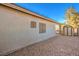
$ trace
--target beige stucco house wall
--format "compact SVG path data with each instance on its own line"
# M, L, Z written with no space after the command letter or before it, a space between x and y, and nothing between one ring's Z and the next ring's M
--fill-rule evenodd
M11 9L14 7L10 8L5 5L7 5L9 4L3 5L4 4L0 4L0 55L3 55L7 53L21 48L37 42L45 40L51 37L52 37L56 36L55 27L54 26L55 22L43 19L41 17L37 17L30 14L26 14L22 12L15 9ZM46 24L46 32L44 33L39 33L39 24L40 22ZM31 21L35 21L36 23L36 28L31 28L31 24L30 26Z

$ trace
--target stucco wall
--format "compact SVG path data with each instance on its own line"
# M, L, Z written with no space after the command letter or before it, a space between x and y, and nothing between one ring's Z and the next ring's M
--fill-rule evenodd
M40 18L35 17L30 15L19 12L20 11L13 10L9 8L2 6L0 6L0 54L4 54L10 51L24 47L34 43L37 42L47 39L56 35L55 32L54 23L44 20L43 20ZM39 22L45 23L46 25L46 30L47 28L46 33L39 33ZM31 21L36 21L37 23L37 27L35 28L31 28L31 24L30 26Z

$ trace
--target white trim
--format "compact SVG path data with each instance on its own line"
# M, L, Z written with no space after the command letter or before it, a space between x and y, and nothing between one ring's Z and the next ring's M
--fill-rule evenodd
M79 3L79 0L1 0L0 3Z

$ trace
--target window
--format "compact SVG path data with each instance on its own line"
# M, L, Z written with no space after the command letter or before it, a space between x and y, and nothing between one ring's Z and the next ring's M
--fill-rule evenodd
M35 21L31 21L31 28L36 28L36 22Z
M42 23L39 23L39 33L45 33L46 31L46 24Z

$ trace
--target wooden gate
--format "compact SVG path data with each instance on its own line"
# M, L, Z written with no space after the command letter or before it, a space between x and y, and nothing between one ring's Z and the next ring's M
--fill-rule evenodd
M74 32L73 31L73 27L69 26L64 26L63 29L63 35L70 36L72 36Z
M77 28L77 36L79 36L79 28Z

